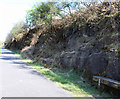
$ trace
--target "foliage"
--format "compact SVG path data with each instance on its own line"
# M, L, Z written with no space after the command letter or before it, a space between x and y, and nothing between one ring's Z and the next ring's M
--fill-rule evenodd
M103 3L96 4L88 2L85 3L81 2L45 2L43 3L38 3L35 5L34 5L32 9L28 11L26 17L26 21L28 24L27 26L27 24L23 22L20 22L15 25L8 36L6 40L8 42L9 42L17 38L18 42L20 40L24 33L27 29L29 26L29 30L34 28L39 27L41 34L43 31L46 35L49 34L49 36L44 36L48 39L45 40L49 39L50 34L52 38L51 41L55 38L58 39L64 38L64 34L65 36L67 32L69 35L71 31L72 34L75 31L84 31L86 28L91 30L97 31L104 27L103 22L104 24L106 20L107 22L106 24L107 28L110 24L110 21L107 20L111 20L111 18L106 18L106 16L109 16L114 15L112 16L117 17L119 16L117 12L118 6L118 4L111 4L111 13L109 6L110 4L105 2ZM95 30L94 29L95 27L99 28ZM33 33L32 31L31 38ZM39 26L36 25L41 25ZM33 27L30 26L35 26ZM97 1L99 0L95 0ZM47 22L47 26L46 24ZM45 30L44 28L45 26ZM49 32L46 32L47 31Z
M85 4L84 2L84 4L81 2L43 2L45 3L41 2L43 3L38 3L35 5L34 5L32 9L27 11L26 20L27 23L31 26L39 25L52 22L52 19L56 17L62 18L60 17L64 18L65 16L69 16L74 17L73 13L77 11L80 11L84 8Z
M16 38L19 37L19 35L23 34L26 30L27 31L28 26L25 22L21 21L17 23L16 23L8 35L6 39L5 43L9 43L10 42ZM18 38L18 39L19 39L20 38Z
M14 37L12 33L9 33L6 38L5 44L9 44L12 40Z
M27 30L28 26L25 22L21 21L17 23L16 23L10 32L14 37L21 33L25 32Z
M55 2L48 2L46 3L42 3L34 5L33 9L29 10L28 10L26 18L27 23L31 26L37 25L45 23L50 23L53 16L57 16L57 15L60 11L57 7Z

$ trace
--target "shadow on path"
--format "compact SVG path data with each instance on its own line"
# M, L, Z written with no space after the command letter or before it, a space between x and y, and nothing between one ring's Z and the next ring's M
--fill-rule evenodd
M6 49L2 48L0 49L2 49L2 53L0 54L16 54Z
M39 76L44 77L46 79L41 73L35 70L33 70L29 73Z
M1 58L0 59L7 60L20 60L20 58L11 56L4 56Z
M23 61L17 56L15 55L16 54L6 49L2 48L2 57L1 55L0 59L7 61L8 60L12 62L10 63L14 65L11 65L17 67L15 68L26 70L24 69L28 70L29 73L33 75L39 76L40 77L44 77L42 78L46 79L41 73L37 71L32 67L28 64Z
M5 51L7 52L2 52L2 54L15 54L13 52Z

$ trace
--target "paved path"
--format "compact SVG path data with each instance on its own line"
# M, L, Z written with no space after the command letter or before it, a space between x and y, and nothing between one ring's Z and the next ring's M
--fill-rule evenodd
M42 75L34 70L34 69L25 63L15 55L15 54L8 50L2 48L2 54L0 56L0 82L3 82L0 85L0 92L2 88L2 97L71 97L65 90L58 86L56 84L49 80L43 77L43 75Z

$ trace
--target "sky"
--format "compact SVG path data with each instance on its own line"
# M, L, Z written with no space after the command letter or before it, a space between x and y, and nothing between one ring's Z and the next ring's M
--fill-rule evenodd
M7 34L11 32L10 31L15 24L16 23L23 20L24 22L27 10L30 10L36 2L41 2L41 0L4 0L0 0L0 41L3 41L1 42L5 41ZM43 1L45 0L42 0Z

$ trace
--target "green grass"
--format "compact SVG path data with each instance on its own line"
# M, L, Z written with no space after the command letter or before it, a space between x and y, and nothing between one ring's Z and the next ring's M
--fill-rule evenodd
M57 68L49 69L51 68L46 68L43 66L38 65L40 64L35 64L33 61L25 59L18 53L14 51L12 52L14 52L22 59L27 63L31 65L33 67L39 72L45 76L47 78L51 80L63 88L67 91L72 95L75 97L88 97L101 96L106 97L110 96L106 93L102 93L94 87L91 87L90 84L86 83L88 82L84 83L81 79L82 75L81 77L82 74L78 74L74 71L71 71L71 69L63 70L61 70Z

